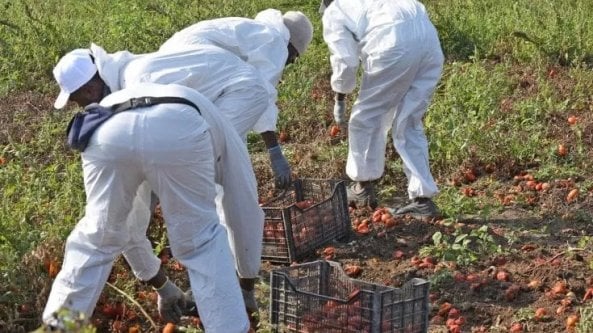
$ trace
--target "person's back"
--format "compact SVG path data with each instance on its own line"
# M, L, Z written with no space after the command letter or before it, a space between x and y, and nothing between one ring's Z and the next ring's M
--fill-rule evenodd
M101 106L107 107L128 101L132 98L155 97L182 97L194 103L199 110L183 103L162 103L134 108L114 114L95 130L88 145L81 154L84 173L87 202L85 214L67 239L63 267L53 283L43 315L43 320L50 325L54 325L53 314L63 306L90 316L95 306L116 257L139 241L144 252L136 251L137 260L133 270L147 275L141 280L148 281L160 267L160 260L154 254L146 236L145 219L135 219L135 208L148 212L148 206L136 206L136 203L149 201L151 189L159 196L167 229L167 236L174 256L187 268L193 294L200 305L200 312L206 331L246 333L250 326L245 310L225 229L218 221L215 202L215 176L224 179L229 169L224 170L220 164L225 163L238 168L249 167L250 161L245 147L237 135L212 103L193 89L177 85L157 85L144 83L121 89L101 99ZM248 189L242 200L234 203L242 208L248 201L255 211L262 209L257 205L257 194L254 184L256 177L252 174L237 186ZM168 314L167 307L174 308L176 303L161 303L163 288L159 288L159 314ZM172 283L166 279L162 286L172 287ZM238 158L229 161L225 157Z
M277 93L275 88L278 84L285 66L295 62L297 58L306 51L313 37L313 26L308 17L300 11L288 11L283 13L275 9L267 9L258 13L254 19L231 17L199 22L178 32L160 48L161 52L180 50L190 47L203 47L203 45L214 45L232 52L253 66L271 86L267 108L252 129L260 134L268 150L276 185L282 188L289 186L291 175L290 166L283 154L276 135L277 120L279 111L276 105Z
M160 51L135 57L118 68L111 69L99 68L100 74L110 71L115 71L119 72L118 86L122 88L145 82L164 84L179 84L197 90L215 104L230 121L240 135L244 140L249 130L257 130L256 125L268 108L270 102L276 94L275 88L263 79L253 66L249 65L230 52L214 46L201 46L166 52Z
M431 198L438 194L438 188L430 172L428 161L428 145L422 121L442 72L444 59L436 29L431 22L423 5L415 0L331 0L322 2L321 8L323 28L323 37L331 53L330 60L332 69L331 86L335 94L334 117L337 123L344 123L345 97L354 91L357 84L358 68L362 67L361 85L348 122L349 148L346 173L353 182L347 189L348 201L373 207L378 204L373 183L381 178L384 171L387 134L390 129L393 143L403 162L404 172L408 179L408 195L411 203L394 211L398 214L413 214L417 216L439 216L438 209Z
M288 31L282 23L282 16L280 12L273 10L262 11L262 17L268 18L262 20L239 17L229 17L200 21L177 32L160 46L159 51L168 51L179 50L198 45L212 45L220 47L233 53L256 68L264 78L274 86L278 84L283 71L288 54L287 46L290 36Z
M228 120L217 127L222 130L211 132L215 143L216 158L211 175L216 174L217 187L207 194L222 194L220 209L224 210L225 223L236 260L236 273L231 274L234 278L239 275L246 305L256 303L251 282L259 275L263 227L263 212L258 204L257 184L245 144L239 138L234 127L212 101L207 101L215 111L204 113L204 118L214 124L221 120ZM60 92L54 104L57 109L65 107L69 101L85 107L93 103L99 103L108 96L117 96L122 89L119 84L120 74L131 61L140 57L125 51L108 54L100 47L92 45L90 49L75 49L62 57L52 71L55 79L60 87ZM163 285L166 275L160 268L160 261L154 254L150 243L146 238L146 232L150 219L150 197L143 200L134 200L133 211L127 214L127 220L134 221L135 228L143 230L134 239L128 241L123 253L136 276L156 288ZM160 160L152 155L150 151L154 147L166 147L158 152L167 154L167 149L171 150L186 142L189 136L185 136L173 127L158 133L167 137L167 144L162 140L153 141L140 140L129 143L129 139L115 140L116 146L128 149L128 153L118 156L144 156L152 159L152 163L159 164ZM254 92L249 85L238 89L233 93L225 90L224 96L229 98L218 98L217 103L224 99L239 112L245 111L253 97ZM163 295L159 294L159 313L170 313L168 304L174 305L177 299L186 299L182 292L173 292L178 288L173 283L168 283ZM212 146L210 152L185 154L188 161L197 158L207 164L208 157L213 157ZM138 126L142 129L143 121L123 121L123 127ZM183 181L184 188L193 191L204 188L201 186L192 187L190 181ZM189 121L178 124L181 130L191 128L193 123ZM146 83L138 83L123 89L128 90L146 85ZM141 144L142 149L129 153L129 149ZM257 306L245 308L252 313L257 310ZM185 90L198 94L195 89L184 87ZM133 111L122 115L118 118L134 115ZM195 174L191 178L198 182L200 177ZM197 141L190 138L190 143L201 144ZM168 163L169 158L164 158L162 163ZM217 143L225 142L221 149ZM166 89L161 89L156 93L163 93ZM123 133L135 133L134 129ZM191 145L185 145L187 149L192 149ZM196 130L200 130L199 125L195 124ZM140 93L150 93L140 89ZM170 141L180 140L179 144ZM164 305L161 312L161 299Z
M231 53L215 46L203 46L168 52L162 51L147 54L134 59L128 63L121 73L120 82L122 87L127 87L142 82L148 82L162 84L178 84L195 89L205 96L211 101L215 101L226 90L231 86L248 82L261 87L265 86L257 72L253 68Z
M323 23L328 30L332 30L333 26L340 25L347 28L347 32L353 35L363 59L369 54L379 52L397 47L404 48L408 41L420 44L424 38L436 38L437 34L427 15L424 5L415 0L403 0L399 1L383 0L334 0L325 13ZM337 41L338 36L327 38Z

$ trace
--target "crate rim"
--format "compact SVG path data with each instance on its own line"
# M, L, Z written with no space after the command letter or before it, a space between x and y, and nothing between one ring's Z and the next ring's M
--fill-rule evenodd
M290 191L291 187L289 186L288 188L284 189L281 193L274 197L261 204L261 209L274 209L278 210L282 209L295 208L299 210L300 212L304 212L316 207L323 203L316 203L308 208L302 209L296 205L296 203L286 206L269 206L268 204L276 201L283 197ZM299 178L294 180L291 184L291 186L297 182L301 182L306 181L327 182L334 181L334 182L330 197L334 195L338 189L339 184L347 182L345 180L332 178L327 179L315 178Z
M286 279L288 285L292 291L296 293L314 297L322 297L329 300L334 300L344 304L352 303L352 298L344 300L340 298L298 290L292 282L288 273L292 269L297 268L300 266L312 266L318 264L324 264L326 263L337 269L339 273L354 282L359 282L363 284L379 285L388 288L387 290L379 291L372 291L372 293L381 295L387 293L392 292L395 290L400 290L405 287L417 287L427 285L431 285L429 281L424 279L415 277L407 281L400 287L392 287L369 282L364 280L349 277L345 272L339 262L328 260L318 260L310 262L304 263L293 266L285 267L277 269L271 271L271 279L274 274L281 275Z
M367 318L371 324L370 331L375 333L382 332L382 327L377 323L381 323L382 317L382 298L384 292L388 293L398 291L405 295L410 295L411 299L398 301L392 305L402 304L398 306L403 306L409 301L417 302L421 300L422 304L419 308L422 312L418 328L423 333L427 333L429 325L428 319L430 308L429 299L430 281L422 278L415 277L408 280L400 287L387 286L358 279L351 278L345 274L340 263L335 261L321 259L313 261L282 268L274 269L270 273L270 318L272 325L272 332L278 333L281 321L286 322L286 309L281 310L278 297L281 295L283 290L292 292L309 297L322 300L331 300L335 298L318 293L304 292L296 289L288 275L289 271L294 269L316 266L321 270L324 269L319 265L328 265L338 270L338 273L341 274L351 281L361 281L363 285L382 286L387 288L383 291L372 290L368 291L372 299L372 307L371 316ZM417 295L418 290L422 292L422 296ZM320 279L327 275L319 274ZM281 313L284 313L283 318L285 319L280 319ZM298 320L298 316L293 320Z
M323 238L306 240L307 248L305 249L295 247L294 237L292 227L301 214L307 214L326 207L331 210L331 223L323 228L333 234L332 239L344 239L350 237L351 230L346 193L346 180L339 178L296 178L290 187L260 205L264 213L266 219L264 226L268 223L267 216L274 216L273 220L280 223L280 217L284 227L286 246L272 243L263 245L262 249L268 251L278 246L284 252L280 253L265 252L261 255L262 260L286 265L302 259L305 254L313 252L315 244L320 246L331 240ZM312 206L302 209L296 205L299 199L303 200L308 197L307 193L317 193L322 194L322 200L316 200ZM292 192L296 194L295 201L286 200L286 196ZM296 214L294 222L292 215Z

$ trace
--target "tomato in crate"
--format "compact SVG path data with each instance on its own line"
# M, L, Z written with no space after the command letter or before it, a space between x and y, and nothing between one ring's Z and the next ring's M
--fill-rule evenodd
M347 240L350 235L351 229L346 196L346 188L343 180L298 179L291 184L290 188L262 205L265 216L262 255L262 260L278 263L291 264L314 252L324 245L335 240Z

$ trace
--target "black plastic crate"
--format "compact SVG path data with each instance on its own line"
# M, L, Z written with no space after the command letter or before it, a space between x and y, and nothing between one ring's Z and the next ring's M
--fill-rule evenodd
M350 234L351 228L344 180L299 179L294 181L290 188L275 198L262 205L265 216L262 255L262 260L266 260L271 262L288 264L300 260L320 247L336 239L346 239Z
M274 332L325 333L376 333L380 332L403 333L425 333L428 329L429 301L429 282L423 279L415 278L407 282L400 289L366 282L348 277L337 262L321 260L274 270L271 273L270 319Z

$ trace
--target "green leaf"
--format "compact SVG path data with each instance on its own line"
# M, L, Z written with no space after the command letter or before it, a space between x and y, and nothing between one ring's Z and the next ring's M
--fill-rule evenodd
M433 234L432 239L435 245L439 245L441 243L442 237L442 233L438 231Z
M459 243L468 237L468 235L467 234L464 234L457 236L454 242L455 243Z

